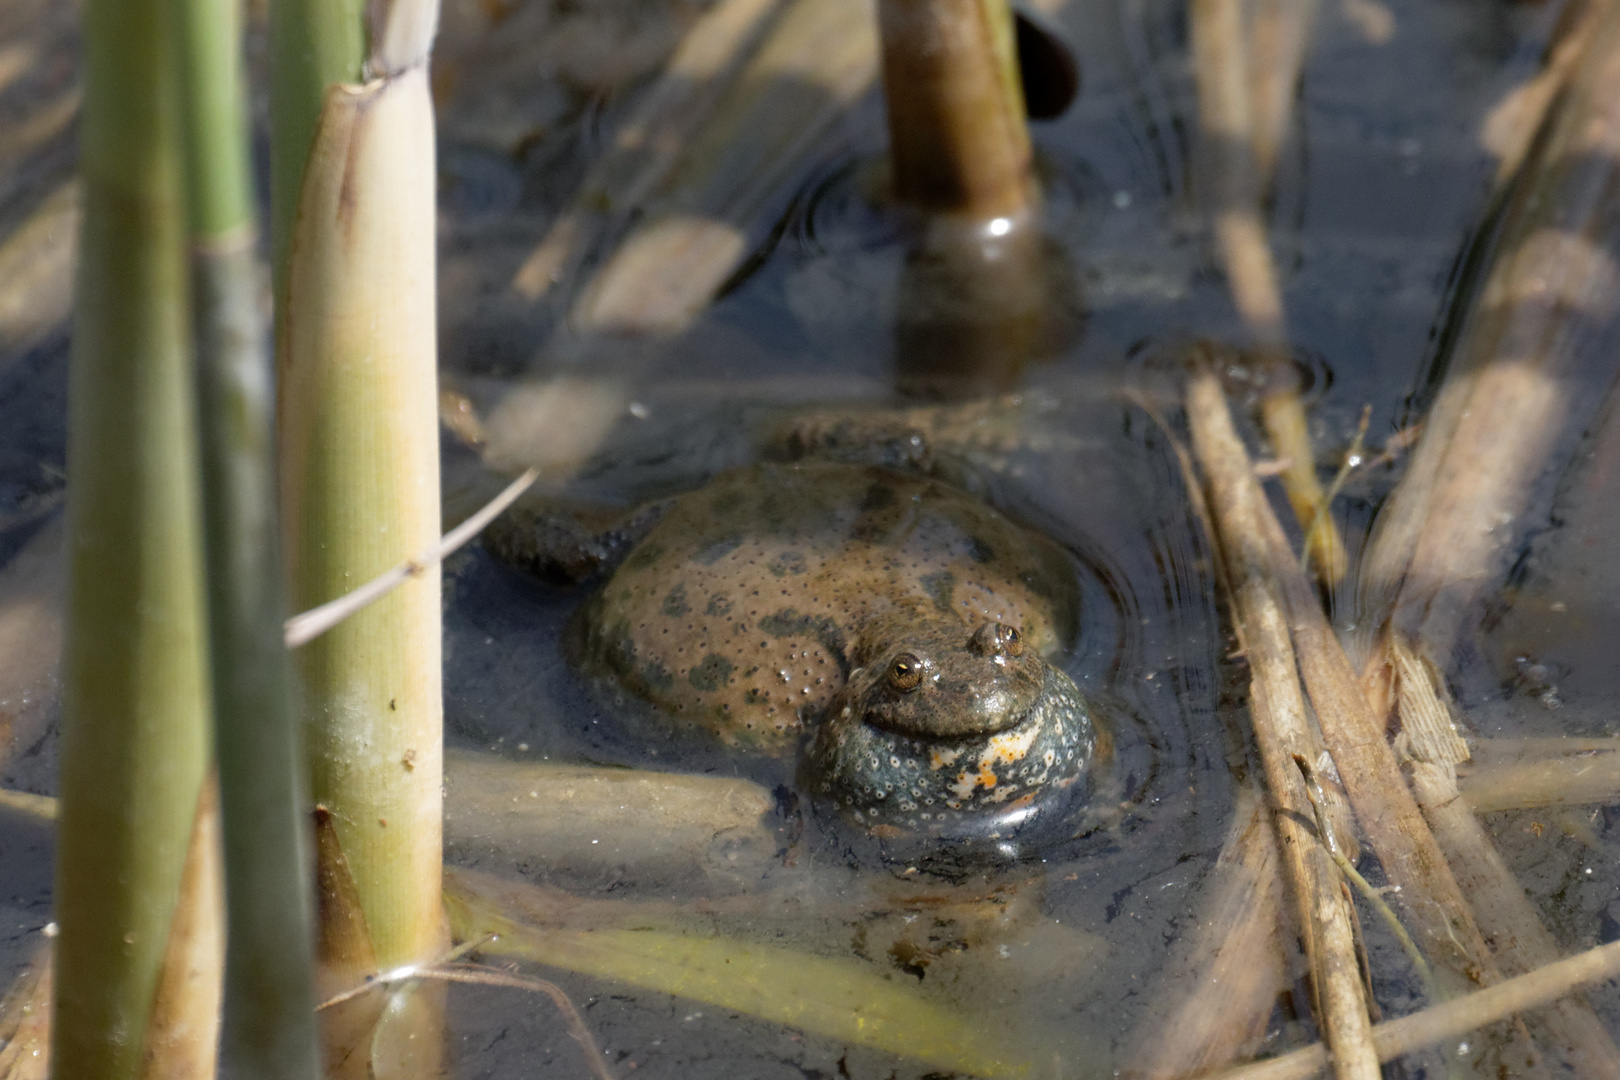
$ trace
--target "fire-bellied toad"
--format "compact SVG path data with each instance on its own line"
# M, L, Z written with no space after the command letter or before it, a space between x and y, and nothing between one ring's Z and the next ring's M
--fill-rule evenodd
M570 631L572 660L587 674L606 677L658 707L678 729L698 729L737 749L783 757L804 746L803 772L812 786L855 821L881 835L900 833L999 835L1038 814L1085 776L1098 740L1087 705L1068 675L1044 659L1070 643L1078 602L1074 567L1059 548L951 485L874 466L811 461L793 464L763 464L723 473L705 487L671 499L611 575L579 609ZM532 516L510 515L486 542L519 564L533 559Z

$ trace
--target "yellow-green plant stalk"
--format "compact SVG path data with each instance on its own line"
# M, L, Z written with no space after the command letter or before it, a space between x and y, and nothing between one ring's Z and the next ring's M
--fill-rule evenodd
M889 121L890 155L895 197L925 211L953 213L981 220L1022 215L1035 197L1031 150L1017 62L1013 20L1007 0L878 0L883 76Z
M278 295L285 282L286 262L306 167L326 91L334 84L360 82L367 49L363 18L366 0L269 0L271 160L271 234L274 274Z
M64 648L60 813L55 901L59 926L53 1055L54 1075L89 1080L139 1076L164 1034L149 1031L210 753L193 389L189 362L181 164L172 29L165 0L89 0L84 9L85 86L79 145L84 204L70 380L68 624ZM206 973L192 982L206 993Z
M279 344L282 519L293 607L302 611L332 600L436 544L440 525L436 375L434 138L427 61L438 5L402 3L374 5L369 83L336 85L326 91L291 245ZM314 802L326 809L378 967L385 970L431 961L446 941L440 901L442 733L439 569L435 566L296 652Z
M239 5L232 0L172 0L178 34L194 331L199 396L212 677L225 852L228 929L224 1052L233 1074L252 1080L313 1080L318 1074L312 969L311 912L304 774L290 698L290 664L280 636L284 608L276 531L270 358L260 302L262 278L254 251L255 231L243 80Z

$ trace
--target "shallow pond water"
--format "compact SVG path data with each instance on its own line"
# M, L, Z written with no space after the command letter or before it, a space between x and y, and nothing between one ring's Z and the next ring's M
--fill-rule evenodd
M1033 126L1049 208L1044 230L1063 296L1018 381L1009 435L975 445L964 472L1002 510L1053 537L1071 553L1082 592L1081 630L1059 663L1117 719L1108 812L1084 834L1010 867L926 880L851 844L795 788L790 767L637 739L634 723L567 667L557 642L581 593L532 583L474 546L447 566L446 721L450 746L528 760L626 765L759 781L777 798L769 819L782 843L765 870L692 882L627 862L457 851L462 864L599 900L702 933L848 959L956 1010L971 1028L1008 1040L1038 1076L1106 1076L1127 1052L1172 947L1189 929L1229 823L1244 758L1243 673L1220 613L1212 563L1162 434L1125 391L1167 401L1168 371L1188 340L1243 338L1197 210L1194 96L1183 8L1163 0L1071 0L1054 14L1078 47L1083 96L1062 118ZM1550 14L1483 0L1346 0L1321 7L1269 218L1297 360L1308 384L1313 436L1326 461L1337 460L1367 405L1375 446L1411 422L1431 398L1459 265L1485 215L1495 160L1479 146L1483 117L1509 87L1532 72ZM864 201L884 145L881 103L867 94L762 216L743 269L688 331L668 342L595 357L590 376L634 378L629 401L604 444L560 494L573 500L627 504L691 487L758 454L763 432L800 408L890 404L916 354L894 327L908 287L898 231ZM569 371L571 277L538 304L517 300L507 286L697 6L529 3L450 6L439 56L443 366L448 386L483 408L520 382ZM1599 437L1531 544L1457 688L1482 736L1615 735L1616 681L1602 648L1616 617L1609 440ZM937 1075L947 1068L606 978L545 970L579 1004L616 1076L869 1077ZM1620 936L1620 836L1613 808L1493 814L1487 823L1568 951ZM65 339L58 329L0 366L0 554L23 551L61 485ZM452 994L457 1076L578 1076L583 1063L547 1001L471 987ZM0 810L0 975L19 964L49 914L47 831ZM5 785L51 791L53 740L19 719L0 765ZM1380 1002L1396 1014L1422 997L1387 933L1368 927ZM1396 469L1354 475L1339 505L1353 557ZM447 448L449 506L484 484L471 451ZM1279 1002L1271 1046L1310 1039L1298 1003ZM917 890L937 889L961 908L915 931ZM3 188L0 220L10 224L41 198ZM1590 995L1609 1028L1620 1033L1620 994ZM1436 1058L1415 1058L1413 1075L1440 1075Z

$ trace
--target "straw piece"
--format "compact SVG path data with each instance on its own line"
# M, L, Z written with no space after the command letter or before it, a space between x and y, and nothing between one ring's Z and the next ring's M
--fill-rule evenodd
M289 650L300 647L377 601L411 578L419 577L472 539L525 491L538 477L538 470L531 467L476 513L448 533L431 549L392 568L351 592L318 607L288 618L284 624L284 643Z
M1336 866L1309 826L1315 813L1297 761L1318 762L1324 750L1308 722L1283 607L1269 573L1265 532L1257 519L1263 498L1230 418L1217 378L1205 369L1189 378L1187 408L1196 456L1207 478L1222 551L1232 583L1239 632L1251 669L1251 714L1283 855L1314 980L1320 1025L1335 1053L1335 1072L1340 1078L1375 1078L1379 1075L1351 928L1352 914Z
M1477 992L1374 1027L1372 1031L1380 1061L1388 1061L1415 1050L1445 1042L1518 1013L1533 1010L1585 986L1620 977L1620 940L1601 946ZM1328 1051L1319 1043L1272 1059L1212 1075L1207 1080L1307 1080L1329 1067Z

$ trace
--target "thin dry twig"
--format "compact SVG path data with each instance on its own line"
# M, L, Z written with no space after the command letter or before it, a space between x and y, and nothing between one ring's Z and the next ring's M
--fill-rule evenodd
M359 986L330 998L319 1005L318 1010L326 1010L381 988L423 980L510 988L542 993L550 997L561 1012L573 1038L581 1047L593 1074L600 1080L615 1080L577 1007L563 990L554 983L538 977L519 974L479 964L455 962L456 958L475 951L486 939L465 943L449 953L446 959L433 965L408 968L380 975Z
M533 484L540 474L536 468L530 468L479 511L443 537L433 549L388 571L339 598L287 619L284 624L284 638L287 649L301 647L378 600L409 579L420 576L468 542Z

